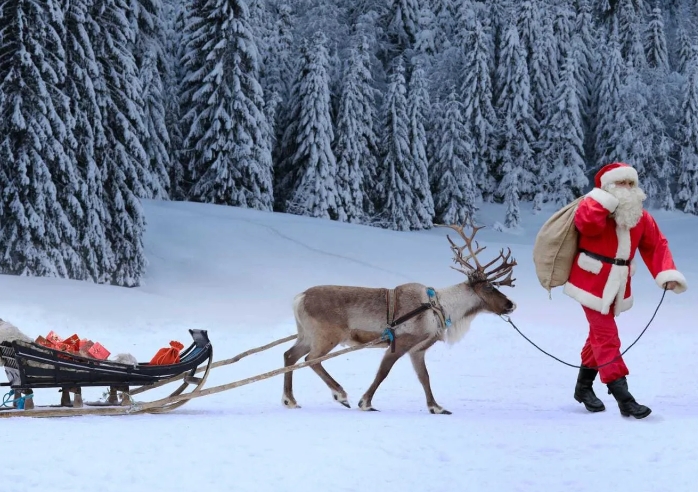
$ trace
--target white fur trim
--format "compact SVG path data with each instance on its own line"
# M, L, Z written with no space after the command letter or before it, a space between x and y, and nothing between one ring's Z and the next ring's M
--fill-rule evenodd
M609 312L611 304L615 301L619 301L623 299L624 294L628 279L628 273L629 269L627 266L611 265L611 269L608 276L602 295L603 304L602 305L603 309L601 312L606 315Z
M629 267L618 267L624 271L618 274L621 279L620 286L615 297L614 302L614 315L616 316L620 313L623 306L624 297L629 279Z
M674 281L678 283L678 286L672 291L678 294L682 293L686 291L688 287L686 277L677 270L666 270L659 273L655 278L656 283L659 287L663 288L663 284L669 281Z
M631 251L631 240L630 231L628 228L616 226L616 233L618 241L617 251L615 256L616 258L625 260L629 259Z
M581 269L594 274L598 275L601 271L603 265L601 261L593 258L583 252L578 256L577 264Z
M603 308L603 303L602 299L568 282L563 286L563 292L583 305L589 308L600 312L603 314L608 314L608 307L604 313Z
M621 166L606 172L601 176L600 181L602 187L607 185L618 181L629 180L633 181L637 186L638 182L638 176L637 171L633 168L629 166Z
M607 210L612 213L617 207L619 203L618 199L610 193L606 191L599 188L594 188L584 196L591 198L596 201L600 204Z
M604 308L604 303L602 299L568 282L564 286L563 291L564 293L586 307L597 311L603 314L608 314L610 310L610 304ZM632 295L626 299L624 299L614 305L614 316L618 316L622 312L629 310L633 306L634 300Z
M629 273L631 277L635 275L637 267L635 259L632 259L630 265L630 271Z
M598 297L568 282L564 286L563 292L576 300L588 308L596 310L603 314L609 314L611 304L616 303L614 307L614 314L618 309L623 310L623 299L628 280L628 272L629 268L625 266L612 265L603 292L602 297Z

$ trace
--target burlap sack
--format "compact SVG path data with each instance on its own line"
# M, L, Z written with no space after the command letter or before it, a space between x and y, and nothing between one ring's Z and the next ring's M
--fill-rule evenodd
M584 197L580 197L559 210L544 223L536 237L533 250L533 259L540 284L549 292L555 287L564 285L568 280L572 265L578 246L578 232L574 224L574 217L578 204Z

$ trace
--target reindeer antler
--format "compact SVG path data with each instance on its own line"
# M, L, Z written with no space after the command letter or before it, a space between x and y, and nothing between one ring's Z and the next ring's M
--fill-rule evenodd
M477 259L477 255L483 251L486 247L480 247L476 240L473 247L473 240L478 231L486 226L475 226L471 217L469 224L466 222L461 226L452 224L448 225L437 224L437 226L448 227L456 231L465 242L464 246L457 246L451 238L447 235L448 240L454 253L454 262L459 264L468 270L454 267L450 267L465 274L470 278L488 282L496 286L507 286L514 287L513 283L516 279L512 278L513 268L517 263L515 259L511 259L511 251L508 247L508 252L504 255L504 249L500 250L499 256L483 266ZM470 225L472 232L469 236L465 235L464 228L466 225ZM488 271L486 270L501 260L501 263ZM469 254L463 257L463 252L467 247ZM474 266L470 263L471 259L475 264Z

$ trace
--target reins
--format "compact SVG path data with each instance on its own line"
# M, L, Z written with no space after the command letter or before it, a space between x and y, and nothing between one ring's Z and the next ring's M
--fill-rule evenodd
M561 363L570 367L580 369L590 369L597 370L616 361L628 352L639 340L644 334L651 324L664 300L668 288L665 287L661 298L650 320L634 342L627 347L620 355L615 357L614 359L601 365L592 367L575 365L564 361L542 349L522 333L519 329L513 322L509 316L505 315L500 315L501 318L508 323L525 339L540 351Z

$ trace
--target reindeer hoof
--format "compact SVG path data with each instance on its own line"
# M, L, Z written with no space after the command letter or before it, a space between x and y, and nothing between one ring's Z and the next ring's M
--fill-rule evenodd
M287 408L292 409L301 408L297 403L295 400L290 399L286 397L285 396L282 400L283 405Z
M453 413L441 407L429 407L429 410L431 414L439 414L450 415Z
M346 395L344 395L337 393L333 393L333 396L334 400L338 402L347 408L351 408Z
M363 400L362 399L359 403L359 408L364 411L378 411L378 410L374 408L369 404L368 404Z

